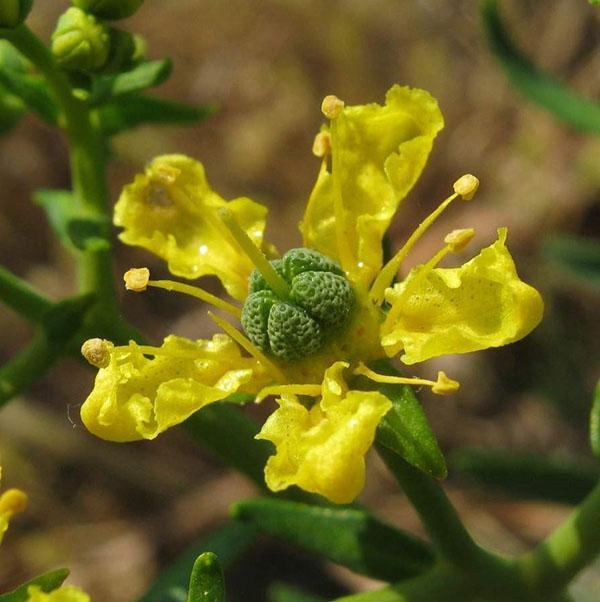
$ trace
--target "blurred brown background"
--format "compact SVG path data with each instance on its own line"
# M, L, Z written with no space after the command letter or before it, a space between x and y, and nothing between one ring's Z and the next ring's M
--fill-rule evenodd
M395 81L428 90L438 99L447 120L424 174L392 226L393 243L399 244L425 214L446 196L456 176L473 171L483 182L475 202L454 206L420 244L410 259L415 263L431 256L445 233L456 227L476 227L478 235L471 249L490 243L498 226L509 226L509 243L523 277L541 290L547 305L546 320L530 338L509 348L428 362L425 373L443 369L463 383L459 394L449 398L422 397L445 452L476 444L563 455L588 463L586 416L600 363L599 290L564 273L540 254L544 241L554 233L600 236L600 138L573 132L513 91L486 46L475 2L422 0L149 0L125 25L148 38L151 58L174 57L174 77L158 91L162 97L218 106L218 114L193 128L142 128L115 139L115 156L109 174L112 197L156 154L181 151L204 161L210 182L226 199L245 194L270 206L268 236L282 250L301 241L296 228L319 165L309 150L321 121L320 100L330 92L353 104L382 100L385 92ZM78 408L92 386L93 372L67 360L24 396L12 402L0 414L0 444L5 486L21 486L31 495L30 510L14 522L0 552L0 591L50 567L69 566L72 582L87 588L97 602L130 602L179 551L223 520L232 501L255 493L242 477L228 472L175 428L151 443L116 445L94 440L79 424ZM34 187L68 187L67 153L62 136L29 117L0 142L0 262L56 298L74 288L73 261L49 232L43 212L29 201ZM599 10L583 0L506 0L503 11L520 45L534 61L592 99L600 96ZM568 506L487 493L450 474L449 491L469 527L483 543L509 553L519 553L546 534L569 510ZM326 596L375 585L334 566L320 566L303 555L284 556L273 542L266 540L230 578L233 600L263 600L264 593L233 595L251 581L256 589L271 578L296 579ZM159 338L172 331L193 338L210 334L203 306L163 293L122 297L123 312L148 336ZM403 528L421 534L420 524L377 459L372 457L367 488L360 500ZM0 306L0 363L26 343L31 330L19 317ZM57 17L69 4L59 0L37 0L29 24L47 40ZM166 275L163 264L143 252L116 243L119 273L133 265L146 265ZM578 583L581 600L593 600L600 573L591 568Z

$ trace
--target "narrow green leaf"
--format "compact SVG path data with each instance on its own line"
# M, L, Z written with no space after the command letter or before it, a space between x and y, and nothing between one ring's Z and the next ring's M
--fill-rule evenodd
M93 83L90 99L92 103L99 104L117 96L137 92L160 85L169 77L172 69L172 63L170 59L161 59L163 60L148 61L141 63L129 71L115 75L98 77Z
M29 598L27 591L28 587L35 585L39 586L43 592L48 593L60 587L70 573L67 569L59 569L37 577L20 586L14 591L0 595L0 602L26 602Z
M482 18L490 48L504 69L511 83L526 97L548 110L559 119L577 129L600 134L600 105L590 100L581 97L553 77L538 68L515 47L500 17L497 0L482 0L480 5Z
M211 115L214 111L213 107L189 105L161 99L150 96L134 95L136 96L122 96L102 106L99 111L100 124L104 132L108 135L113 135L128 129L147 124L173 124L180 125L193 124L202 120Z
M28 320L34 322L40 322L54 305L52 301L34 289L29 283L0 266L0 301L9 307L14 311Z
M190 581L187 602L225 602L225 590L223 574L220 564L216 555L211 552L205 552L198 557L193 566Z
M545 256L573 275L596 285L600 285L600 242L595 239L590 239L574 236L553 236L544 243L543 252Z
M581 461L557 457L544 457L530 453L523 453L506 450L474 449L464 449L451 456L451 466L480 485L520 498L550 500L563 503L577 504L591 491L600 476L600 471L594 466Z
M59 109L48 89L44 79L42 77L25 73L4 67L0 69L0 83L9 91L17 97L20 98L27 107L44 121L55 126L58 120Z
M377 442L397 454L410 464L435 478L442 479L447 476L447 469L445 461L421 404L416 397L412 388L404 385L380 384L375 385L365 381L365 386L376 389L389 398L392 402L393 406L380 423L377 434ZM401 374L386 361L373 362L373 367L377 372L394 376Z
M256 530L250 526L235 522L228 522L203 540L192 545L169 567L159 575L146 594L139 598L138 602L186 602L188 598L188 586L192 569L198 556L206 552L213 552L220 560L222 566L225 570L230 566L254 543L256 536Z
M63 244L69 248L79 250L109 248L110 224L108 217L96 214L92 215L81 209L76 199L70 191L41 189L34 192L34 199L46 212L49 222Z
M268 597L269 602L326 602L323 598L312 595L299 590L296 588L284 583L275 583L269 588Z
M600 459L600 379L594 389L590 422L590 438L592 450L596 458Z
M239 520L254 526L259 529L311 552L319 554L358 573L382 580L393 580L418 574L429 567L433 561L432 553L423 542L379 520L364 510L349 508L327 508L281 500L265 498L240 502L232 506L232 515Z

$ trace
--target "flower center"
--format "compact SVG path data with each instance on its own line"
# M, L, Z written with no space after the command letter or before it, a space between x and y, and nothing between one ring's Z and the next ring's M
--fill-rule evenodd
M355 294L339 265L320 253L307 248L297 248L289 251L280 259L269 262L271 267L289 287L289 293L284 297L275 292L259 269L252 271L249 282L249 294L243 307L241 321L243 329L250 340L261 350L287 361L294 361L306 358L316 353L329 341L341 333L348 324L355 304Z

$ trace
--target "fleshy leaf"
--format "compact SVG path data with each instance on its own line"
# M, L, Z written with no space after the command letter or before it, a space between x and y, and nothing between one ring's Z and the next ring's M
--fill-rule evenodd
M304 244L340 262L353 280L370 281L382 266L382 239L400 203L414 185L426 163L434 138L443 126L443 119L436 101L425 91L395 85L387 92L385 105L372 104L346 107L332 122L329 132L331 141L332 167L328 168L324 163L310 197L302 225ZM339 251L336 235L336 214L334 208L334 197L340 192L343 208L343 236L347 241L353 261L353 265L346 265Z
M152 360L147 358L140 347L133 342L124 347L115 347L107 341L110 357L108 365L99 370L93 390L81 408L81 417L89 431L101 438L120 442L154 438L163 431L183 421L202 407L222 399L246 386L253 385L254 391L266 382L256 359L242 357L238 347L227 335L217 334L210 340L191 341L180 337L168 336Z
M247 295L248 277L254 267L225 228L218 215L219 208L228 207L239 225L257 246L261 247L267 208L246 198L240 198L227 202L211 189L206 179L202 164L184 155L166 155L155 158L144 173L137 176L132 184L125 187L115 208L114 223L125 228L120 237L124 243L144 247L167 261L169 270L175 275L191 279L210 274L218 276L230 295L239 300L244 300Z
M591 415L590 420L590 438L592 450L596 458L600 459L600 379L596 385L594 390Z
M44 592L50 592L60 587L69 574L68 569L60 569L39 576L20 586L12 592L0 595L0 602L28 602L29 598L28 593L28 589L32 586L37 586Z
M497 241L459 268L431 268L420 266L412 270L405 280L386 291L386 299L392 307L382 328L382 346L390 357L404 350L401 360L406 364L417 363L440 355L462 353L501 346L521 339L537 326L543 316L543 302L538 291L519 279L513 260L505 245L507 229L499 229Z
M307 491L319 494L337 503L349 503L360 493L365 481L365 455L372 444L379 421L391 407L391 402L378 392L348 391L341 374L347 364L338 361L326 371L322 386L323 398L309 410L293 395L283 395L278 401L279 407L267 420L257 438L270 440L276 445L276 454L270 457L265 470L265 477L268 487L274 491L281 491L292 485L296 485Z
M225 591L223 573L217 557L213 552L203 552L196 560L193 566L190 581L187 602L224 602L225 598Z
M287 584L281 583L276 583L269 587L268 598L268 602L325 602L325 599L307 593Z
M274 499L257 499L240 502L234 505L232 513L236 518L255 526L261 530L313 553L321 554L330 560L363 575L387 581L413 576L427 569L433 563L433 555L425 543L379 520L364 510L352 508L344 509L319 507Z

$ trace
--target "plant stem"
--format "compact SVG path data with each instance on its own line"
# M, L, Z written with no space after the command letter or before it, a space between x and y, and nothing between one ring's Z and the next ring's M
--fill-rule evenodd
M525 582L540 595L540 599L566 587L576 574L592 561L600 552L600 482L585 499L562 524L532 551L521 558L517 565Z
M9 307L28 320L32 322L40 322L48 312L54 305L51 301L37 292L26 282L0 266L0 300Z

